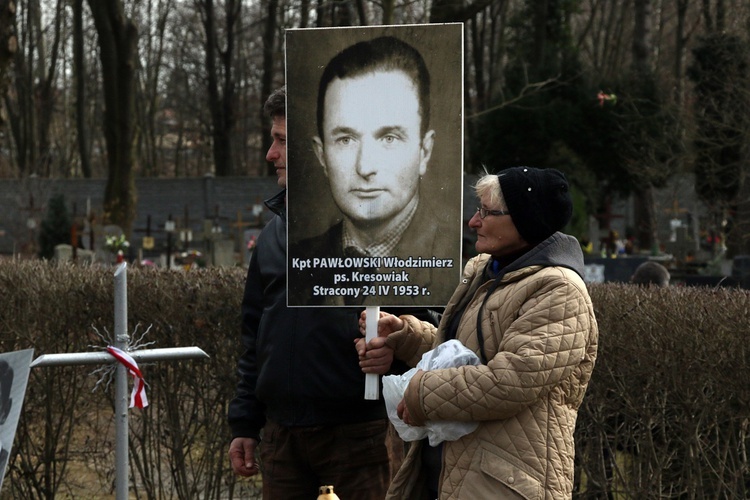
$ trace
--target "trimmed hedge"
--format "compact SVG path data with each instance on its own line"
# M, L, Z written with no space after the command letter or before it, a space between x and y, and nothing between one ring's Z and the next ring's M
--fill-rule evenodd
M619 498L722 498L745 499L750 497L750 464L748 457L750 414L750 291L739 289L692 287L646 288L623 284L590 286L600 330L599 354L594 374L580 413L576 434L578 472L586 487L580 498L603 498L609 492L619 493Z
M750 294L741 289L677 288L658 289L619 284L591 285L590 289L600 328L599 355L593 378L579 415L576 433L576 498L750 498L750 467L747 448L750 443ZM143 366L150 404L146 410L130 410L131 491L142 498L259 498L258 481L239 480L231 473L227 456L229 433L225 420L226 406L234 391L236 358L239 354L239 309L245 273L241 268L211 268L181 272L144 268L128 269L128 323L132 340L154 348L198 345L211 356L206 360L164 361ZM43 367L33 368L1 498L111 498L114 486L114 446L113 387L108 386L109 371L91 366ZM34 347L36 356L48 353L93 351L106 345L113 334L114 268L13 260L0 262L0 348L4 352Z
M143 410L133 409L129 411L131 491L144 498L252 498L258 490L253 481L237 481L229 468L227 453L230 436L226 422L226 404L233 394L236 381L235 364L239 351L240 304L245 272L238 268L217 268L175 272L146 268L130 268L127 273L128 295L128 325L131 339L152 348L199 346L211 359L156 362L142 365L150 406ZM1 498L53 498L68 495L72 498L110 498L114 490L114 384L109 385L110 373L95 366L43 367L33 368ZM90 352L114 342L114 267L60 265L38 261L8 261L0 263L0 348L3 352L33 347L36 355L69 352Z

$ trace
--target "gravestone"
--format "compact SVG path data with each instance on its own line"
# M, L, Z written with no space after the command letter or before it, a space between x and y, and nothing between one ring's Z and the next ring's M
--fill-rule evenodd
M648 257L642 256L629 256L618 258L585 258L585 265L587 269L587 273L591 273L591 279L601 279L601 270L592 266L603 266L604 270L604 282L620 282L625 283L629 282L632 275L640 264L648 260Z
M209 261L212 266L223 267L230 267L235 265L235 258L234 249L235 241L228 239L216 239L211 241L209 254L210 256Z
M602 264L595 264L586 264L584 268L584 281L587 283L605 283L605 266Z
M72 261L73 257L73 247L68 244L59 244L54 247L54 260L59 262L63 262Z
M54 261L61 262L73 261L73 247L68 244L60 244L55 246L54 251ZM94 251L78 248L76 251L75 261L83 264L93 264L96 260L96 256Z

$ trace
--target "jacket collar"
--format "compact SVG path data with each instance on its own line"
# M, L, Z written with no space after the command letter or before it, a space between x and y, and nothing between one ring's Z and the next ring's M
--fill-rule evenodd
M265 205L274 213L280 217L285 218L286 210L286 188L272 197L264 201Z

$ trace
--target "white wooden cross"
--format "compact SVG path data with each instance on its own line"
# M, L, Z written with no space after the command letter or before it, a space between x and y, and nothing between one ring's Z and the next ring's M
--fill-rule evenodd
M202 349L195 347L153 349L129 351L129 338L127 326L127 286L126 263L121 263L114 272L115 284L115 292L114 297L115 305L114 318L115 346L128 354L137 362L203 358L209 357ZM116 465L116 500L128 500L128 489L129 472L128 465L128 411L130 399L127 388L128 369L119 362L115 370L115 393ZM46 366L112 364L117 362L116 358L107 351L100 352L70 353L41 355L31 363L31 367Z

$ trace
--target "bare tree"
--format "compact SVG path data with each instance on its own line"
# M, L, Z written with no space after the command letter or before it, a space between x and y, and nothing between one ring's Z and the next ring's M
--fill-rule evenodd
M508 103L501 93L504 85L503 70L507 44L506 35L506 26L513 12L510 0L500 2L493 2L482 11L473 16L467 24L465 36L467 55L465 66L465 109L468 138L476 135L477 118L492 109L497 109L493 103ZM468 146L467 157L470 165L480 165L479 159ZM467 146L471 144L469 140Z
M25 8L21 13L21 20L24 35L21 41L20 50L16 51L14 91L12 95L5 96L12 132L15 140L19 174L23 175L27 173L47 176L51 174L51 161L49 132L53 117L57 90L56 86L58 58L60 54L61 26L64 21L62 0L56 2L53 20L51 46L49 53L39 0L32 0L23 4Z
M736 227L747 227L747 222L736 220L737 202L745 203L742 194L747 192L744 187L748 173L748 145L747 140L750 123L747 117L750 109L750 89L747 82L750 63L750 46L741 37L723 32L714 32L700 38L700 44L693 49L693 62L689 74L694 83L696 122L694 141L694 167L696 175L696 194L711 210L710 229L723 236L726 241L742 237L742 230L735 232ZM731 256L741 246L739 240L735 240L729 250ZM740 213L747 215L746 209Z
M235 105L236 107L235 84L233 75L236 37L235 29L241 10L241 0L225 0L223 17L223 47L220 41L221 36L218 27L218 18L213 0L202 0L195 3L201 13L205 34L205 56L207 76L208 100L212 121L213 154L216 176L226 176L234 174L232 133L236 122Z
M39 37L38 47L39 51L39 74L36 94L37 94L39 114L38 125L38 138L39 164L38 171L43 175L48 177L51 173L52 153L50 149L50 131L56 99L56 77L59 55L60 57L61 29L64 18L64 0L58 0L56 4L53 29L53 43L49 53L50 63L46 66L45 47L43 37ZM41 12L35 10L33 15L41 17Z
M0 95L5 95L7 91L9 70L13 62L14 57L18 44L15 32L15 22L16 6L13 0L0 0ZM7 124L7 114L0 107L0 129L4 129Z
M632 52L633 62L632 71L635 81L640 81L644 79L653 80L653 75L651 55L653 50L652 29L652 7L651 0L634 0L634 23ZM638 232L637 236L643 248L652 248L654 253L658 253L658 238L656 230L656 218L654 202L653 187L649 178L644 178L636 187L635 193L637 201L636 206L636 227ZM652 158L644 158L640 161L648 161Z
M91 161L89 147L89 130L86 118L86 67L84 53L83 10L83 0L72 0L73 14L73 49L75 89L75 115L78 149L82 173L85 178L90 178L92 174Z
M262 45L263 49L261 93L261 98L259 110L259 114L260 122L264 124L269 120L263 113L262 104L274 89L272 88L274 79L275 68L274 63L275 45L277 26L277 18L278 0L267 0L267 9L264 20ZM267 133L262 134L262 145L260 153L260 165L266 164L265 159L266 152L270 146L270 139ZM266 175L274 175L275 171L272 164L267 164L266 169Z
M726 11L724 3L724 0L716 0L712 10L711 0L702 0L702 12L705 25L708 31L713 32L720 32L725 29L726 15Z
M173 7L173 0L159 0L155 2L149 1L146 6L145 16L148 21L144 29L147 30L141 54L142 67L139 73L140 77L136 96L139 104L135 108L137 112L139 127L143 132L139 137L140 143L139 148L142 165L141 171L142 175L156 175L163 173L159 160L156 116L159 110L160 96L160 90L159 86L162 75L164 64L167 22Z
M104 200L105 219L121 226L126 235L130 236L135 215L136 190L134 176L134 156L136 136L134 105L137 58L138 30L133 21L126 16L121 0L112 0L105 2L97 0L89 0L89 4L98 36L99 43L105 106L104 115L104 126L108 165L108 174Z

